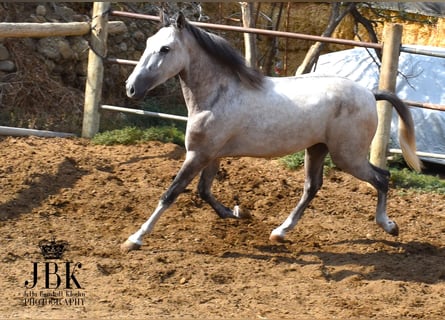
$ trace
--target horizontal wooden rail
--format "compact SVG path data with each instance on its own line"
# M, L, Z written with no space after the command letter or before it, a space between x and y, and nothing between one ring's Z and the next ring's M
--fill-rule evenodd
M55 23L6 23L2 22L0 25L0 37L5 38L19 38L28 37L35 38L61 36L80 36L88 34L92 28L89 22L77 22ZM108 32L112 34L126 32L127 28L124 22L120 21L113 21L108 23Z

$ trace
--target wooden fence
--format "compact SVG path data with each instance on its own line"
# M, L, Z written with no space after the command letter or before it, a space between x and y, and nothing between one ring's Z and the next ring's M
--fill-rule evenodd
M38 38L60 36L83 36L89 34L93 30L98 30L97 26L93 23L85 22L44 23L8 23L2 22L0 25L0 38L22 38L29 37ZM49 131L29 129L0 126L0 135L26 136L31 135L46 137L59 137L76 136L73 134ZM125 24L120 21L114 21L107 23L107 31L111 34L125 32L127 29Z
M186 117L164 114L101 104L104 64L107 48L106 44L108 35L124 31L126 27L124 23L119 21L108 21L108 15L158 21L160 17L147 15L110 10L110 2L94 2L93 15L91 23L85 22L59 23L0 23L0 37L35 37L87 35L89 32L91 36L88 60L88 73L86 82L84 112L82 131L82 137L91 138L99 131L100 115L101 109L123 112L129 112L143 115L170 118L186 122ZM382 66L379 84L379 88L394 91L397 74L398 58L401 51L413 53L440 56L434 53L406 48L400 44L401 40L402 29L401 25L390 25L384 32L383 44L357 41L278 31L258 29L197 22L190 22L196 26L205 28L259 34L263 35L332 43L378 49L382 49ZM378 166L385 167L392 108L389 104L380 101L378 106L379 118L379 126L371 150L371 161ZM419 107L445 111L445 106L417 102L405 101L410 105ZM109 62L135 65L136 61L120 59L108 59ZM28 134L25 128L22 134ZM66 136L63 133L53 135ZM34 129L30 134L37 134ZM46 131L44 136L49 136Z
M396 84L398 63L400 52L412 50L411 48L405 48L401 45L402 25L389 25L385 30L383 44L349 40L270 30L222 25L199 22L190 22L194 25L208 29L214 29L259 34L269 36L285 37L303 40L324 42L378 49L382 49L382 63L379 84L380 89L388 90L394 92ZM386 163L389 139L392 114L392 105L385 101L378 101L377 106L379 121L377 131L371 146L370 162L380 167L386 167ZM185 121L188 118L178 116L138 110L137 112L133 109L107 105L100 105L99 101L96 97L97 93L90 98L86 96L84 125L82 135L87 138L94 136L99 130L100 109L140 114L148 116L161 117ZM159 21L159 17L155 16L133 13L118 11L109 11L109 5L101 3L97 10L96 15L100 20L106 17L100 16L99 12L108 12L112 15L122 17ZM409 104L414 106L439 110L445 110L445 107L431 104L426 104L418 102L409 102ZM138 62L120 59L108 59L109 62L134 65ZM102 78L102 74L98 74L97 69L92 68L92 78L87 82L98 80ZM422 54L433 55L429 51L416 51L415 54ZM97 83L97 88L101 85Z

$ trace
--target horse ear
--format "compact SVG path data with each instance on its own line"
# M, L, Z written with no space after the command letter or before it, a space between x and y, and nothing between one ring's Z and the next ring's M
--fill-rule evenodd
M180 29L184 28L187 22L186 23L186 19L183 13L180 11L177 15L175 21L175 26L179 29Z
M162 26L164 27L168 27L171 23L170 24L170 19L166 13L162 10L161 9L159 14L160 16L160 21Z

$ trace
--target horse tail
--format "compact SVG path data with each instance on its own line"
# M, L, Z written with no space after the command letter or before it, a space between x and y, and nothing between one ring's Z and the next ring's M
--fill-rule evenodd
M422 168L422 164L416 153L416 145L414 124L412 116L406 104L392 92L382 90L378 90L373 92L376 100L386 100L390 102L395 108L399 116L399 141L402 151L403 156L408 165L415 171L420 172Z

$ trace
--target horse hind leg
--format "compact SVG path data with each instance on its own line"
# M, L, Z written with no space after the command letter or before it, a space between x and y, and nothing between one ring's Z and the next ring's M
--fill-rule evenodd
M399 232L398 224L392 220L388 216L386 210L387 195L389 187L389 181L390 175L389 171L385 170L369 164L374 172L374 177L369 181L376 189L378 193L378 199L377 203L375 219L377 224L381 227L388 233L394 236L398 236Z
M376 223L388 233L392 235L397 236L399 232L399 229L396 223L388 217L386 210L387 199L387 195L389 188L389 181L390 175L389 171L377 167L373 165L365 158L360 166L352 166L353 162L341 161L342 166L338 166L343 170L351 174L361 180L370 183L377 191L378 197L375 218ZM337 164L336 157L333 157L333 162Z
M211 192L211 188L214 178L217 173L219 169L220 162L218 158L209 163L207 167L203 169L200 178L198 185L198 190L200 197L210 205L214 210L220 218L247 218L248 214L244 213L240 210L239 206L235 206L233 210L225 206L216 199Z
M287 232L293 229L302 216L305 210L323 184L323 170L324 160L328 152L326 145L322 144L318 144L306 149L305 155L305 179L303 195L300 201L284 222L280 226L273 230L269 238L271 241L284 242L284 238Z

